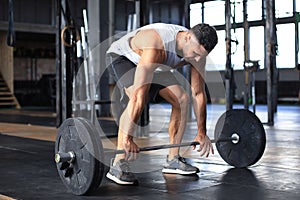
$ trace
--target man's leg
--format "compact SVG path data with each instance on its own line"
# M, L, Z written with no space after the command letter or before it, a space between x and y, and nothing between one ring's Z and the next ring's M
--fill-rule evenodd
M117 150L123 150L124 145L124 137L134 137L130 134L133 134L135 130L137 124L138 116L136 113L140 113L142 110L132 109L127 109L136 104L142 104L138 108L142 109L144 105L143 99L146 99L142 96L144 95L138 94L142 91L139 91L130 96L129 99L130 99L127 107L120 117L119 129L118 134L118 139ZM118 154L116 155L109 171L106 176L113 181L119 184L125 185L136 184L137 180L134 175L130 170L128 160L135 160L138 153L128 153L128 155L122 154ZM138 146L134 147L135 143L134 142L129 144L129 152L132 147L136 148ZM128 110L133 110L133 112L129 114ZM146 91L141 93L146 95ZM135 100L139 98L141 100ZM134 115L137 118L133 118ZM127 158L124 156L128 156Z
M181 143L186 126L187 120L187 114L188 110L189 98L188 94L178 85L172 85L160 90L159 94L162 97L172 105L172 110L170 118L169 128L170 144L179 144ZM173 173L185 175L198 173L199 169L187 163L185 159L179 155L179 148L172 148L169 150L169 154L167 158L167 161L162 171L164 173Z
M173 144L177 144L181 143L184 132L186 127L187 119L188 106L189 102L189 98L188 94L184 91L182 87L178 85L172 85L160 90L159 95L165 99L166 101L172 105L172 110L170 118L169 129L170 143ZM179 148L171 148L169 151L169 160L172 160L174 157L179 155Z
M115 58L108 68L110 73L116 82L118 87L121 92L121 96L120 103L117 98L116 102L119 102L118 109L111 108L121 115L119 122L118 140L117 149L123 149L122 141L123 141L125 125L126 125L126 115L128 116L126 109L119 109L122 107L126 100L126 95L124 89L128 87L133 84L133 80L135 68L135 64L130 61L126 58L122 56ZM117 154L113 160L110 166L110 171L106 175L109 179L119 184L123 184L125 185L138 183L133 173L131 173L129 163L125 158L125 154ZM123 112L122 116L120 112ZM112 104L115 106L117 105Z

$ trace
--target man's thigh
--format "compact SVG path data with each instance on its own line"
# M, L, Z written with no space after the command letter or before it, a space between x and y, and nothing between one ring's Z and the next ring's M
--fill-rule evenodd
M129 60L129 59L124 56L118 56L116 57L115 57L113 62L108 66L108 70L111 75L116 83L120 89L124 89L126 86L126 88L132 85L134 81L134 76L136 68L136 65Z
M163 101L163 100L167 100L164 96L160 95L165 93L162 91L165 91L170 90L166 88L173 88L177 90L176 88L181 88L181 87L178 81L174 75L171 71L166 71L168 72L163 72L155 73L153 79L151 87L149 92L150 102L157 103L159 103Z

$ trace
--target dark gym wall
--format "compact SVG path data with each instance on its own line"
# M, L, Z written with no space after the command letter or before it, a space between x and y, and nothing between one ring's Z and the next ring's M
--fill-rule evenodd
M135 13L135 3L132 1L116 0L115 3L115 28L116 32L120 31L124 31L127 30L127 23L128 15L131 14Z
M17 22L25 23L46 24L52 24L55 15L54 11L54 7L55 5L53 0L25 0L27 1L21 0L15 0L13 1L14 5L14 21ZM8 19L8 0L0 0L0 21L7 21Z
M184 1L176 1L176 2L169 3L171 2L154 2L151 4L150 11L152 11L152 14L150 18L150 22L152 21L153 23L158 22L160 22L169 23L182 25L183 23L184 5Z
M148 1L147 4L150 14L149 18L149 22L152 23L161 22L166 23L170 23L182 25L183 24L184 12L184 1L172 1L172 3L169 2L171 1ZM124 31L127 30L127 23L128 15L131 14L135 13L135 2L133 1L116 0L115 3L115 28L116 32L120 31ZM141 1L145 1L147 0L143 0Z

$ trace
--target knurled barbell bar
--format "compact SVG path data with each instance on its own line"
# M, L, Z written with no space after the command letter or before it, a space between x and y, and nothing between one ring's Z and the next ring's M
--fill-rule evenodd
M160 145L144 147L139 148L140 153L141 152L158 150L165 149L181 147L201 145L200 144L199 142L187 142L189 143L172 144ZM55 161L56 163L67 162L71 163L75 161L76 156L75 152L71 151L70 151L66 153L59 152L55 154ZM230 141L234 143L238 143L239 137L235 132L231 137L227 138L219 138L217 142L226 142ZM124 154L125 152L125 150L113 150L111 151L105 151L106 153L113 154ZM212 143L215 143L215 140L211 140Z
M99 133L96 130L93 125L89 120L82 118L71 118L64 121L59 129L55 146L55 160L59 175L65 186L75 195L83 195L91 193L98 189L104 174L104 164L100 161L104 161L104 154L121 154L126 152L123 150L114 150L104 151ZM262 157L265 147L266 140L265 131L262 124L255 114L245 109L234 109L225 112L220 117L217 122L214 133L215 139L210 141L216 144L218 152L225 162L235 167L247 167L253 165ZM188 143L161 145L145 147L140 147L140 152L147 151L196 145L200 144L196 142L189 142Z

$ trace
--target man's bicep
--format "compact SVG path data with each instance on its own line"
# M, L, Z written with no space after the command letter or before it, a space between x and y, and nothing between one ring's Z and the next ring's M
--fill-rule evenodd
M144 48L142 51L141 57L139 63L138 62L138 67L146 67L147 69L152 68L150 69L154 69L160 64L162 64L165 58L165 51L160 49L150 48Z
M162 52L156 50L150 49L143 49L143 53L142 54L139 62L137 66L135 74L134 85L137 87L139 87L146 84L150 84L152 82L153 76L155 70L161 63L161 57L160 53Z
M163 42L159 35L155 30L151 29L149 30L143 30L138 33L137 34L133 39L133 43L137 49L138 53L141 57L139 64L141 65L145 65L149 66L149 64L152 64L163 63L166 57L166 53L165 51Z

